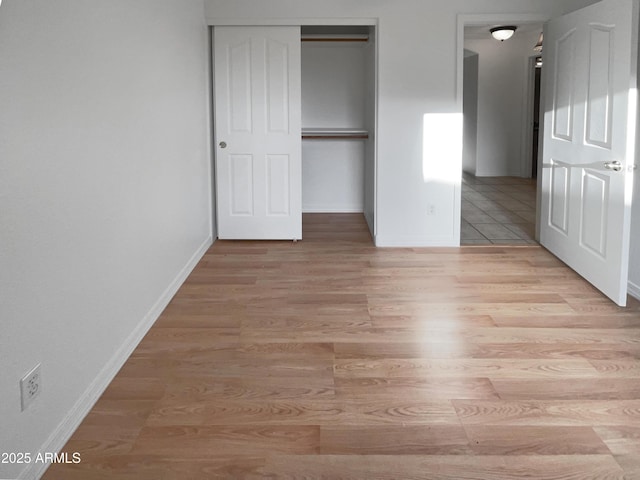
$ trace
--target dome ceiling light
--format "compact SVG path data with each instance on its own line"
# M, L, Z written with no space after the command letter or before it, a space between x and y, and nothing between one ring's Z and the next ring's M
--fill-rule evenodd
M502 41L509 39L513 36L517 28L516 26L499 26L490 29L490 32L494 39Z

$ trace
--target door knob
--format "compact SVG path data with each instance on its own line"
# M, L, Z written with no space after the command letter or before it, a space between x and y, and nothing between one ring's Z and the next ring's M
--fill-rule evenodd
M605 169L606 169L618 172L622 170L622 166L620 162L618 161L614 161L610 162L605 162L604 165Z
M224 148L223 149L227 147L227 143L223 141L222 140L219 144L220 148Z

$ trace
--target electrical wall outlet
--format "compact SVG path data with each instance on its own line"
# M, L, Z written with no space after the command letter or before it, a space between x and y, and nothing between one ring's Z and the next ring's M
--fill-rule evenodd
M41 384L41 379L40 364L38 364L23 377L20 382L21 398L21 408L23 412L26 409L40 393L42 385Z
M428 204L427 209L427 215L431 216L436 214L436 206L433 204Z

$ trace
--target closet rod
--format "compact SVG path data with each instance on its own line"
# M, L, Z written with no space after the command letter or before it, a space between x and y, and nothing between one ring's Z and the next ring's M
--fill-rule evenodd
M302 133L302 139L368 139L368 134L367 130L355 128L302 128L301 135Z

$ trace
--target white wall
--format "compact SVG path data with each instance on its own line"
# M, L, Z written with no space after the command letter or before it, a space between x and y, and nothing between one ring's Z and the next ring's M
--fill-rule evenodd
M465 39L465 47L479 54L478 77L478 94L476 168L476 176L519 176L525 173L523 166L523 142L525 131L528 126L525 122L524 112L526 107L527 83L529 73L528 60L536 53L532 50L538 39L540 31L518 32L510 39L504 42L493 40L488 33L486 39Z
M329 42L302 42L302 128L365 128L365 101L367 80L365 66L366 43ZM364 142L357 140L314 140L308 139L302 142L302 212L364 212Z
M366 42L301 42L302 76L302 127L353 128L364 127L365 95L366 89L365 62Z
M173 293L185 274L210 243L211 215L207 56L207 32L201 0L112 0L103 2L79 0L3 0L0 10L0 451L9 452L53 451L59 448ZM20 412L19 378L39 362L42 366L42 392L28 410ZM33 464L22 473L23 465L0 464L0 478L33 478L43 466Z
M206 0L205 13L210 24L328 24L331 20L351 24L357 19L375 19L378 23L378 84L377 179L376 244L382 246L456 245L459 241L459 188L461 165L461 148L444 148L444 144L462 146L462 122L453 121L452 116L460 116L462 107L457 95L457 51L463 47L457 44L457 14L512 13L554 15L594 1L592 0L454 0L446 2L431 0L397 0L392 2L363 0L326 0L322 2L311 0L274 0L267 2L256 0ZM429 133L440 142L425 144L423 134L424 120L433 121L440 128ZM435 214L427 215L429 205L435 206ZM447 175L436 175L444 170Z
M463 171L476 176L478 123L478 75L479 59L478 54L469 50L465 50L464 55L464 74L463 97L463 156L462 165Z
M302 143L302 211L306 213L360 213L364 211L364 142L360 140L350 140L304 139Z

